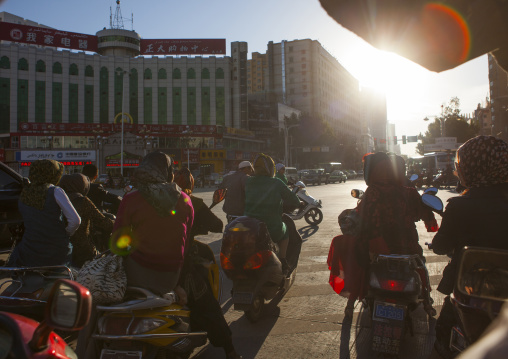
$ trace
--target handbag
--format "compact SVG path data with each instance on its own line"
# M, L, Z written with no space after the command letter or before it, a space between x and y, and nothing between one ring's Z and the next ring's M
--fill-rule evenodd
M110 254L102 256L84 264L78 273L77 282L88 288L92 296L94 304L106 304L120 302L123 298L125 294L127 285L127 277L123 265L123 257L115 255Z

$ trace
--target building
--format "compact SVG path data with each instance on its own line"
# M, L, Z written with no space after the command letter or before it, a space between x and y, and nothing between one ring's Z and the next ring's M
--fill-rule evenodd
M479 135L492 135L493 130L492 125L492 119L491 105L487 98L487 102L485 107L482 107L480 103L478 104L477 108L474 112L472 117L470 121L475 122L478 126L480 130Z
M81 35L78 50L3 40L0 44L0 134L5 152L5 161L15 168L26 167L34 158L54 158L65 162L71 172L79 170L82 164L90 162L99 164L101 174L107 171L119 172L122 156L125 169L136 166L144 154L156 148L172 155L177 162L189 165L192 170L200 169L207 173L220 172L235 167L240 160L249 159L262 149L263 143L247 130L247 57L248 47L246 42L231 42L231 56L147 56L163 48L164 40L142 40L139 34L118 26L98 31L95 36ZM3 32L7 26L12 30L18 25L20 36L30 36L21 25L44 26L2 11L0 18ZM98 42L96 52L81 46L94 42ZM32 39L43 36L43 32L31 34Z
M267 54L261 54L257 52L253 52L251 55L251 59L247 61L247 72L248 94L262 93L266 91L266 86L268 78L267 67Z
M490 100L490 106L492 126L492 134L508 142L508 79L507 74L497 63L497 62L493 56L489 54L488 56L489 72Z
M373 89L365 87L361 89L361 96L362 110L364 131L362 131L363 139L364 153L379 151L389 151L388 144L390 140L388 133L386 98L386 95ZM394 127L391 139L395 136L395 129Z

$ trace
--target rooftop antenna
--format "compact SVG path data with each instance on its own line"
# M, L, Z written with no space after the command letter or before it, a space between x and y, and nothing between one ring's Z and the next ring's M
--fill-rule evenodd
M110 24L112 29L124 29L123 17L122 16L120 4L120 0L116 0L116 4L117 4L114 16L112 19L111 24Z

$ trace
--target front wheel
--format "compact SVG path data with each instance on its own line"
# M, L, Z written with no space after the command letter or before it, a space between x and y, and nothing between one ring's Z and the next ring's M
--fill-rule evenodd
M317 225L321 223L323 219L323 214L321 210L317 208L311 208L306 214L305 212L304 218L307 223L311 225Z
M262 295L258 294L254 299L253 303L250 310L246 311L245 310L245 315L250 322L252 323L256 323L260 318L262 314L264 305L264 299Z

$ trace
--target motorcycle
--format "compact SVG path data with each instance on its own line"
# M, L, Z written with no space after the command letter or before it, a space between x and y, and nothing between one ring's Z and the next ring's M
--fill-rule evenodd
M281 298L289 290L295 279L297 265L301 246L291 235L286 257L289 267L289 272L285 274L278 256L278 247L271 239L265 224L257 219L246 217L238 217L226 226L223 237L220 256L221 266L227 277L233 281L232 300L235 310L243 311L250 322L256 322L261 318L266 301L274 300L277 295Z
M88 289L73 281L61 279L53 284L47 303L44 308L45 312L44 319L41 323L12 312L0 312L0 343L2 343L0 352L8 355L1 357L22 359L39 358L78 359L76 355L61 337L52 330L56 329L64 331L77 331L83 328L89 320L92 299Z
M304 182L298 181L295 185L292 191L298 196L300 200L304 202L304 207L297 208L297 209L288 213L289 217L294 220L298 220L304 218L306 222L310 225L318 225L322 222L323 218L323 214L320 208L322 208L322 204L321 200L317 200L308 194Z
M502 306L508 298L508 251L488 248L470 247L463 248L458 266L458 274L454 289L450 299L454 309L456 322L452 329L449 347L453 356L458 354L477 341L488 326L500 312Z
M372 323L372 351L392 355L398 355L402 340L408 331L414 337L414 326L411 314L424 302L426 291L422 278L428 278L424 262L419 255L406 255L393 254L389 255L377 255L370 267L368 292L363 304L368 310ZM435 195L438 189L430 188L422 196L422 202L429 207L439 213L443 210L443 202ZM360 190L352 190L352 196L361 200L364 192Z
M437 188L444 187L446 188L457 187L458 183L458 178L453 175L454 174L451 175L443 173L438 173L434 178L432 184L432 186Z

